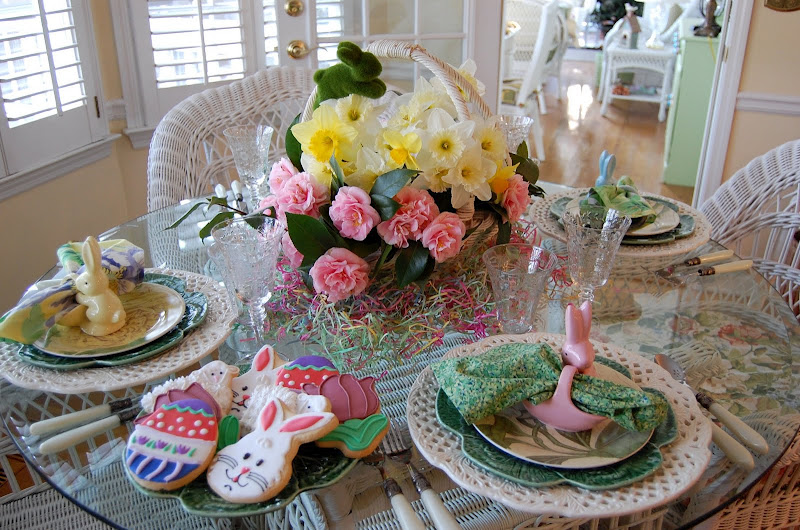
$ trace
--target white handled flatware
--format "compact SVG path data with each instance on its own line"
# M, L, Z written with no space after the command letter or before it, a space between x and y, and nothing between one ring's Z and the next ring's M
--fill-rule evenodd
M63 431L79 425L111 415L131 407L133 403L131 398L125 398L83 410L51 418L31 424L29 431L31 435L43 436L54 432Z
M113 415L59 434L42 442L39 446L39 452L44 455L52 454L69 448L91 437L115 428L123 423L132 419L139 413L141 407L136 407L122 411L118 414Z
M447 509L438 493L432 487L426 477L419 472L413 464L409 463L407 465L410 471L412 480L418 492L428 514L437 530L460 530L460 526L451 512Z
M672 276L676 272L684 268L689 267L722 261L731 258L734 254L732 250L725 249L721 251L711 253L687 259L680 263L668 266L653 272L658 275L665 278Z
M696 270L678 274L674 274L666 279L672 282L681 283L692 277L698 277L745 271L750 269L753 263L752 260L740 260L731 262L724 263L714 266L702 267Z
M737 437L740 441L759 454L766 454L769 450L769 445L763 437L743 421L706 395L701 392L695 392L686 381L685 371L676 361L667 355L661 354L656 354L655 359L656 363L669 372L672 377L686 386L693 392L698 403L710 412ZM712 422L713 427L717 427L712 433L715 442L732 460L743 465L752 467L753 460L745 448L718 427ZM741 451L748 454L748 457L744 457Z

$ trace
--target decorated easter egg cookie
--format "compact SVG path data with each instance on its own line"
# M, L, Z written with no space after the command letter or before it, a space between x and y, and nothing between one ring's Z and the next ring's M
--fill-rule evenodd
M319 386L327 379L335 375L339 374L332 362L326 358L321 356L311 355L313 356L303 356L283 366L277 371L275 383L278 385L283 386L300 391L305 383L310 383Z
M149 415L138 421L128 440L124 458L125 465L133 479L143 487L153 490L174 490L190 482L203 473L210 463L217 448L218 422L211 406L204 401L196 399L185 399L162 405Z

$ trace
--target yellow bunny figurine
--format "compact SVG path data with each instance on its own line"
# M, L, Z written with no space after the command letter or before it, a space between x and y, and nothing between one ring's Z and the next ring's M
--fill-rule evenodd
M86 307L85 319L80 324L82 331L92 336L102 336L110 334L125 326L126 314L120 299L109 287L109 280L102 268L100 247L95 237L89 236L85 241L82 250L82 255L86 270L76 278L75 283L78 291L76 298L78 303Z

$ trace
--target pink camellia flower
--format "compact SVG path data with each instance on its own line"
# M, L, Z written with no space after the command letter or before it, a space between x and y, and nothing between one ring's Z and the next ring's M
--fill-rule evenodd
M402 248L408 247L409 240L419 240L422 236L423 231L439 213L439 210L430 194L427 191L404 186L393 198L402 205L392 218L379 224L377 228L379 234L388 244Z
M510 222L516 222L526 210L530 204L531 200L529 193L529 188L528 184L521 175L515 174L509 181L509 185L502 198L502 205L508 215Z
M335 302L363 292L368 284L369 265L361 258L347 249L335 247L330 249L324 254L318 258L310 270L310 275L313 281L315 292L327 294L329 301Z
M319 207L329 201L329 191L325 186L319 183L308 173L304 172L292 176L284 182L283 187L274 195L278 219L285 222L287 212L308 215L315 218L319 218Z
M274 163L271 169L268 179L269 187L272 193L278 193L283 187L288 179L300 172L295 167L288 158L282 157L279 161Z
M457 214L450 212L445 212L438 215L433 221L424 231L422 237L422 244L429 250L431 255L437 263L443 262L455 256L460 252L462 245L462 239L466 231L466 227Z
M282 237L282 247L284 254L289 261L291 267L296 268L301 265L304 257L296 248L287 230Z
M363 241L374 226L380 222L380 214L371 205L371 198L365 191L360 188L352 186L345 186L340 188L328 212L334 225L342 236L356 240Z

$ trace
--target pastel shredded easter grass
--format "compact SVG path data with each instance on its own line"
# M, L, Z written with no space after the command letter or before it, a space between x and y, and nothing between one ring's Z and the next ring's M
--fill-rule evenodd
M282 262L282 273L268 307L271 322L266 334L277 341L293 335L308 345L314 345L343 372L352 372L371 366L381 358L399 364L432 345L441 344L446 333L453 332L473 335L477 339L501 332L491 289L481 255L486 248L486 244L464 249L457 258L438 265L433 275L422 284L414 283L404 288L397 287L390 267L383 270L362 294L338 303L330 303L324 295L315 294L305 285L299 272ZM512 241L535 241L535 227L521 223L513 232ZM567 277L564 268L558 268L553 275L556 285L563 284Z

